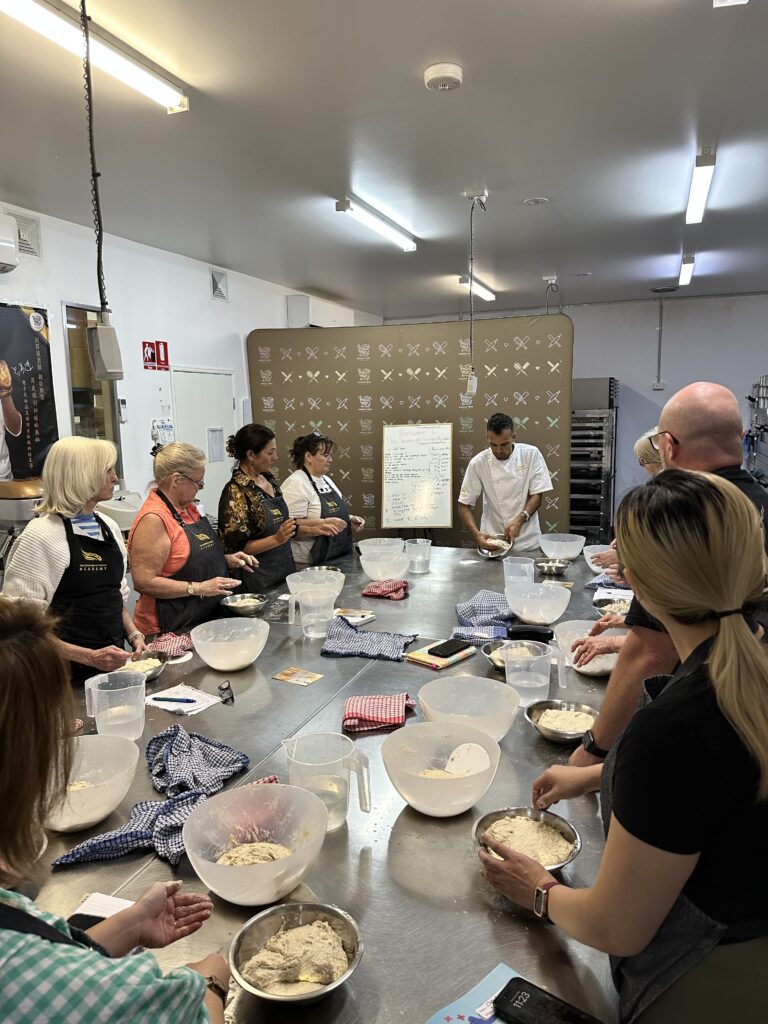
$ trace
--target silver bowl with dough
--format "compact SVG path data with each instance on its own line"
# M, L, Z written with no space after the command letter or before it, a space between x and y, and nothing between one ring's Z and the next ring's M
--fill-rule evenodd
M498 548L494 551L489 551L478 547L476 550L481 557L488 559L494 559L503 558L509 552L513 545L505 539L502 535L495 535L492 539L502 543L502 547Z
M357 967L363 955L364 945L357 923L349 914L334 905L312 902L288 902L271 907L249 919L235 935L229 951L229 964L235 981L246 992L268 1001L287 1004L311 1003L323 998L346 982ZM325 921L336 931L340 938L349 962L348 970L333 982L314 991L293 995L284 995L267 992L246 981L241 972L249 960L263 947L265 943L282 929L289 929L313 923L318 920Z
M552 742L566 744L573 744L580 741L586 730L582 729L576 732L568 732L554 729L540 725L540 719L543 713L547 710L580 712L591 716L593 721L597 718L598 714L597 710L586 704L559 700L541 700L530 704L525 710L525 717L531 726L538 731L541 736Z
M163 652L147 650L140 655L135 661L128 661L120 671L138 671L135 667L135 663L152 659L162 663L151 670L146 674L146 683L156 679L164 671L166 664L169 659L169 655Z
M228 611L235 613L237 615L247 617L253 617L267 604L268 599L265 595L245 593L244 594L232 595L222 598L219 603Z
M546 870L551 872L558 871L573 861L578 855L581 849L582 841L579 832L568 820L550 811L540 810L530 807L507 807L490 812L481 817L476 823L473 830L475 841L479 847L484 847L482 836L493 823L505 817L526 817L549 826L558 832L569 842L573 844L570 854L562 861L558 863L544 866Z

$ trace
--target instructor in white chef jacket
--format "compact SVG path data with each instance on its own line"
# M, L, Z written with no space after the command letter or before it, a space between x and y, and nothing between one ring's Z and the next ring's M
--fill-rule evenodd
M552 491L552 483L544 458L535 446L516 442L513 419L502 413L494 413L487 422L487 448L472 458L468 465L459 495L459 518L472 536L478 548L493 551L492 537L503 537L513 544L515 552L538 549L541 532L538 515L543 493ZM473 509L480 496L484 502L479 530Z

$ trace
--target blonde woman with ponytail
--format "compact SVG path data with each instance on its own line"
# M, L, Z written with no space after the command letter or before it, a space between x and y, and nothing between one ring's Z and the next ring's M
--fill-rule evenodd
M481 850L482 873L502 894L544 916L581 941L610 954L623 1024L714 1024L730 1019L736 1024L764 1024L768 1010L768 701L768 652L751 629L750 615L763 599L766 577L762 524L754 503L732 484L716 475L670 470L624 497L615 523L620 558L627 578L644 606L664 624L681 660L673 676L647 678L642 704L602 767L548 769L533 785L533 803L541 808L599 787L607 841L597 880L590 888L571 889L552 877L536 862L491 840L487 845L503 859L495 860Z

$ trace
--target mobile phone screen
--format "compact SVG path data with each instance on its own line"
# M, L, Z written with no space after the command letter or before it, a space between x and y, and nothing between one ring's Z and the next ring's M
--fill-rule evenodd
M499 1017L510 1024L602 1024L595 1017L576 1008L525 979L517 977L512 979L496 997L494 1001L494 1009Z
M441 658L447 658L466 650L472 646L472 645L464 641L452 639L428 648L427 653L433 656Z

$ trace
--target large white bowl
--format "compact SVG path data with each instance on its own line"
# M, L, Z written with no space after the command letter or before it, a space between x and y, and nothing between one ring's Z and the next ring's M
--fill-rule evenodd
M499 741L510 731L519 707L519 694L514 688L498 680L466 674L433 680L422 686L419 692L419 700L422 712L427 721L444 722L456 725L467 725L487 734L495 741Z
M587 636L594 624L594 620L572 620L557 624L554 628L555 638L565 657L566 663L569 667L582 674L589 676L609 675L613 670L618 660L618 653L598 656L584 666L578 666L574 664L571 648L573 643L577 640ZM618 629L610 629L603 632L602 636L610 636L625 635L628 630Z
M345 576L340 570L323 567L311 567L301 571L286 576L286 583L290 593L297 594L306 589L320 587L332 589L336 598L344 586Z
M85 788L73 790L68 789L64 802L52 811L46 823L47 828L61 832L73 832L91 827L104 819L115 810L127 794L135 775L140 750L134 742L123 737L108 735L77 736L70 741L74 747L73 764L68 785L82 781L90 784Z
M391 548L381 550L391 552L384 557L370 557L366 554L361 555L360 562L364 573L369 579L377 581L388 579L402 579L407 573L410 563L410 555L406 552L395 551Z
M594 574L598 574L604 572L604 568L594 563L593 559L595 555L611 550L611 546L606 544L599 545L589 545L584 547L582 553L589 568Z
M207 665L216 670L230 672L242 669L252 664L264 649L269 633L269 623L262 620L244 618L215 620L194 627L190 634L196 651Z
M326 834L328 814L325 805L316 795L298 787L276 784L254 783L215 795L193 810L183 826L183 841L192 866L203 884L228 901L243 906L266 905L280 899L296 887L320 852ZM215 861L236 844L262 841L276 842L294 851L289 857L268 863L243 866L221 865Z
M399 794L414 809L432 817L448 817L463 813L481 799L491 785L498 766L500 751L498 743L485 733L468 726L444 722L414 723L389 735L382 744L381 754L388 777ZM463 743L474 743L483 747L489 756L490 764L486 770L468 776L445 779L432 779L420 777L419 772L429 768L444 768L452 752Z
M380 538L369 538L356 541L356 544L362 554L375 549L395 546L404 545L404 539L397 537L384 537Z
M505 586L505 593L510 609L522 622L530 624L547 625L556 621L565 611L570 601L571 589L555 584L514 583Z
M548 558L567 559L575 559L581 552L584 546L586 537L578 535L549 533L541 535L539 542L542 551Z

